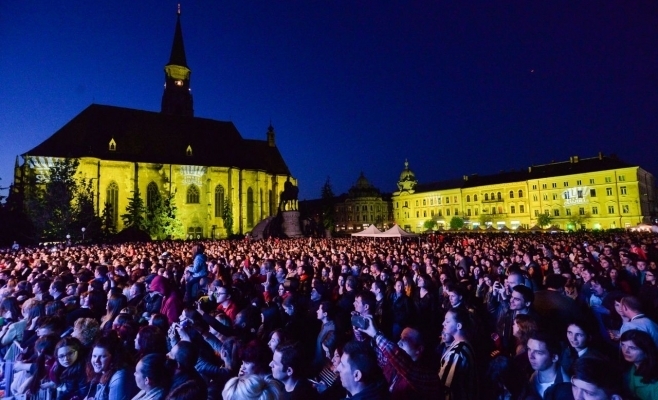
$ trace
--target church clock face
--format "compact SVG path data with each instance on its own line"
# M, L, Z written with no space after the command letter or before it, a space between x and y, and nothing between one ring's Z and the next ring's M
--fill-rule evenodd
M181 80L175 80L175 84L178 86L183 86L183 81Z

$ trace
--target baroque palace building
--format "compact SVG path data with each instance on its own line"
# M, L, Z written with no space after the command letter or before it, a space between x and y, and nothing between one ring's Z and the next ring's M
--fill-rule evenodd
M390 201L390 195L383 194L369 182L362 172L354 185L344 194L338 197L334 206L335 214L335 225L336 231L350 231L357 232L362 230L372 224L376 226L380 229L388 228L392 220Z
M147 206L155 196L173 195L180 219L188 237L225 237L227 233L223 218L224 202L230 203L233 219L232 232L247 233L261 220L277 212L280 195L287 180L297 185L275 143L275 132L270 123L265 140L244 139L232 122L218 121L194 116L193 100L190 87L191 71L186 61L179 9L169 62L164 66L165 84L160 113L112 106L92 104L42 143L22 155L22 164L17 160L15 171L15 187L19 187L32 179L39 183L47 182L50 167L56 159L79 158L78 178L90 180L95 190L95 210L100 215L106 204L110 206L113 221L118 231L124 227L120 217L124 213L134 190L138 189Z
M420 184L406 162L397 184L399 189L392 196L393 218L400 226L409 231L418 232L424 231L425 220L434 220L440 227L449 228L452 217L463 218L467 229L492 227L499 229L529 228L538 225L539 214L548 214L554 227L566 230L626 228L650 221L656 210L655 183L653 175L636 165L626 163L614 156L605 156L599 152L598 157L588 158L572 157L567 161L529 167L525 170L503 172L487 176L471 175L455 180Z

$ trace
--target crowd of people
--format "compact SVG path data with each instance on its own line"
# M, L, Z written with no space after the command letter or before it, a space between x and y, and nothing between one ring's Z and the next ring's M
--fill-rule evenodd
M59 400L264 399L474 399L658 399L658 268L658 235L626 232L595 233L432 235L417 239L287 239L68 245L11 248L0 251L0 358L4 397Z

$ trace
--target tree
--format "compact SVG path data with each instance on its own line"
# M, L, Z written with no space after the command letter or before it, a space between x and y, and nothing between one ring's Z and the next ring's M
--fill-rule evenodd
M480 214L478 219L479 219L480 224L482 227L486 227L488 225L492 222L493 222L493 217L491 214L487 214L483 213L481 214Z
M141 198L139 189L135 188L133 192L133 196L129 200L128 205L126 208L126 213L120 216L124 222L124 228L136 228L143 231L146 231L145 207L143 199Z
M115 234L116 234L116 227L115 222L113 216L113 208L110 203L106 202L101 216L101 232L105 238L107 238Z
M74 227L76 232L81 232L81 228L85 228L86 238L94 238L100 231L102 223L101 219L96 214L94 206L94 190L92 184L92 180L82 179L78 186L78 190L75 199L75 220Z
M333 232L335 228L334 194L331 186L330 177L327 177L321 191L322 213L322 222L325 229Z
M35 239L63 240L72 227L76 214L74 200L78 190L78 184L75 178L80 160L67 158L55 160L49 171L49 180L44 184L37 183L33 176L26 178L30 189L26 201L27 213L34 227Z
M457 216L453 216L450 221L450 227L452 230L456 230L461 229L464 225L464 219L461 217Z
M228 238L233 235L233 217L231 203L229 198L225 196L224 204L224 208L222 216L224 221L224 226L226 230Z
M435 220L431 219L429 220L424 221L423 226L424 230L433 230L436 228L437 224L437 223Z
M541 227L543 227L551 225L552 221L552 217L547 213L540 213L537 219L537 224Z
M570 225L572 223L574 231L575 230L583 230L582 225L591 218L591 216L590 212L585 212L582 214L579 213L575 215L571 215L568 220Z
M180 239L184 237L184 234L182 222L177 217L177 208L175 204L175 199L173 194L169 195L164 198L158 193L152 200L152 204L146 209L146 229L153 239Z

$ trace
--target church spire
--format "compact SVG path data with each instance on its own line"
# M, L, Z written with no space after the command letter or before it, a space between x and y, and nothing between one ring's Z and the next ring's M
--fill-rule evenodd
M191 72L187 65L184 47L181 24L180 20L181 12L179 3L177 13L177 19L171 52L168 64L165 67L165 87L162 99L161 113L186 116L193 116L193 101L190 86L190 78Z

